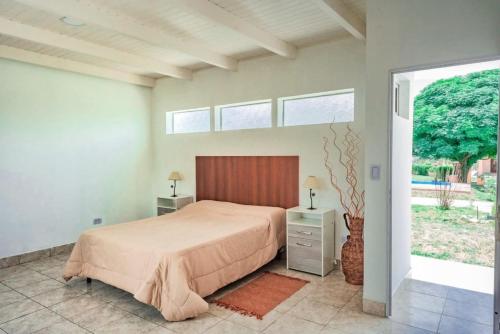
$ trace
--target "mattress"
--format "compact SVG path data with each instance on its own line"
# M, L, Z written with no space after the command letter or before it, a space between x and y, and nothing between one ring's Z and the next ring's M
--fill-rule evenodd
M211 294L220 288L254 271L274 258L279 248L285 244L285 210L281 208L243 205L225 202L209 201L201 201L189 205L174 213L146 219L88 230L80 236L65 267L64 278L68 280L75 276L94 278L132 293L137 300L155 306L168 321L179 321L196 316L208 310L208 303L202 298Z

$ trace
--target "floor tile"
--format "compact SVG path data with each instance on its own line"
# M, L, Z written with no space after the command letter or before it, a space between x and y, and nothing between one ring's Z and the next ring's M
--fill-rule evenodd
M323 326L309 321L297 318L287 314L282 317L269 326L264 332L268 334L281 334L285 333L290 334L301 334L306 333L311 334L318 333L322 330Z
M359 312L362 312L363 308L362 293L362 291L360 291L354 295L351 299L343 308L344 309L351 310Z
M98 280L92 279L91 283L87 283L86 278L76 277L75 277L68 281L62 280L61 280L68 288L79 289L85 291L83 292L88 292L92 293L93 292L101 289L107 287L111 288L116 289L116 288L110 286Z
M15 289L29 285L31 285L47 279L47 277L37 272L30 269L26 269L26 271L22 271L3 280L2 283L10 288Z
M450 288L447 297L447 299L469 304L477 305L488 308L493 309L493 295L478 292L467 290L454 288Z
M21 254L20 257L20 262L21 264L29 262L38 260L44 258L48 258L50 255L50 249L42 249L44 250L35 251L27 253Z
M329 306L341 307L345 306L353 297L357 292L357 290L351 290L339 288L328 286L317 286L307 297L310 299L321 303L331 305Z
M1 283L0 284L0 293L5 292L13 290L12 289Z
M489 326L493 326L493 310L488 308L473 304L463 303L465 302L459 302L452 300L447 300L445 306L443 313L445 315L451 316L453 317L484 324Z
M176 322L170 322L163 326L175 332L180 333L192 334L199 333L201 334L222 320L209 313L205 313L196 317L197 318L188 319L184 321Z
M320 334L350 334L347 332L343 331L340 329L328 326L325 326L320 332ZM359 332L357 333L359 334L363 334L365 333Z
M151 305L149 305L141 303L141 307L133 309L133 314L142 318L146 320L162 326L166 325L169 322L163 317L164 316L160 313L161 312ZM116 305L111 303L110 305L112 305L118 308ZM126 310L120 309L124 312L128 312Z
M16 302L22 301L22 300L26 299L26 297L19 293L13 290L9 290L11 291L1 292L0 295L0 308Z
M90 333L86 330L73 323L66 320L62 320L64 321L58 322L38 331L34 332L36 334L86 334Z
M319 303L307 298L305 298L289 311L287 314L295 317L317 323L321 325L325 325L336 315L339 310L338 308L325 304Z
M106 325L111 322L131 316L129 313L119 309L111 304L107 304L102 307L98 307L87 310L79 314L72 317L72 321L82 327L91 331L94 331Z
M4 323L0 325L3 330L10 334L32 333L61 321L65 319L53 312L45 308L40 310Z
M105 299L111 302L112 304L121 309L134 314L142 309L146 304L143 303L135 299L132 294L126 292L122 290L117 289L113 291L107 289L103 289L100 291L109 291L109 293L104 295L96 294Z
M50 258L46 258L39 260L25 263L23 266L39 272L41 271L48 270L55 267L60 268L62 268L64 264L63 262L53 258L54 257L48 257Z
M62 253L64 254L59 254L52 257L58 260L63 262L64 263L69 259L70 255L70 253Z
M377 329L377 333L382 334L433 334L436 332L422 329L390 321L390 322L386 323L383 325L378 327Z
M421 309L409 307L394 307L393 310L391 319L396 322L423 329L433 332L437 331L439 324L441 314L428 311Z
M0 281L2 281L12 277L15 276L19 275L25 272L31 272L31 270L30 269L20 265L16 265L16 266L0 269Z
M209 310L208 312L217 317L222 319L226 319L232 315L233 315L234 312L226 308L219 306L214 303L209 303Z
M64 287L48 291L31 297L35 301L47 307L66 301L84 294L84 291L79 290L75 289L71 289L64 286Z
M41 281L18 288L16 288L16 292L17 291L28 297L30 297L59 288L63 287L65 285L53 279L47 279L42 281Z
M289 311L305 298L304 296L292 296L287 299L275 307L274 310L283 314L288 312Z
M87 293L92 296L98 297L103 300L107 302L111 302L115 303L120 302L121 298L128 297L126 298L131 297L131 294L123 290L114 287L109 285L105 285L104 287L98 289L94 289L90 288ZM92 281L91 285L94 283Z
M401 288L406 290L425 294L443 298L446 298L449 288L445 286L428 282L411 279L405 279L401 285Z
M82 313L90 310L97 307L103 308L107 303L98 298L87 295L82 295L82 296L74 298L64 302L51 306L50 309L68 319L71 320L78 316Z
M0 324L34 312L44 308L44 307L37 303L27 299L22 301L7 305L3 307L0 307Z
M388 319L371 315L356 311L346 309L342 309L332 318L328 324L329 327L339 329L347 333L352 334L363 333L378 334L378 328L384 325L384 323L389 321Z
M169 330L154 324L143 319L133 315L129 315L128 317L112 321L94 331L94 333L99 334L110 334L114 333L119 334L126 334L149 333L158 333L173 334Z
M262 320L260 320L254 317L242 315L238 313L234 312L234 314L230 316L227 320L243 326L254 330L259 331L265 330L269 326L278 319L284 315L274 310L264 316Z
M423 309L432 312L438 313L442 313L444 308L445 300L444 298L434 296L400 289L394 297L394 301L393 308L406 307L411 307Z
M493 327L489 326L472 322L443 315L442 319L440 324L438 333L443 334L491 334L493 331Z
M66 283L66 282L63 277L63 273L64 269L62 266L57 266L59 267L54 267L44 270L40 271L40 273L48 277L56 280L62 283Z
M257 334L258 332L253 330L246 327L241 326L229 321L223 320L218 323L205 332L207 334Z

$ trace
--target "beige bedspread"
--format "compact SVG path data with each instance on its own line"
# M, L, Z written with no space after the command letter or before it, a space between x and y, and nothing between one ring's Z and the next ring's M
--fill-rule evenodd
M155 306L167 320L176 321L196 316L208 310L208 305L202 297L209 295L224 286L254 271L272 259L285 241L284 209L271 207L248 206L224 202L208 201L201 201L189 205L177 212L162 216L126 223L92 229L83 233L76 244L64 270L64 278L69 279L74 276L88 277L97 279L132 293L137 300Z

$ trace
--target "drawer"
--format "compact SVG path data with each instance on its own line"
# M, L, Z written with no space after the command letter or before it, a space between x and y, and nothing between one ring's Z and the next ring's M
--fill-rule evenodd
M290 268L321 275L322 273L322 262L321 241L311 240L302 238L288 237L288 267Z
M172 208L170 208L158 207L157 210L157 214L158 216L166 214L173 212L177 211L176 210Z
M320 227L310 227L306 226L296 225L289 224L288 226L287 224L288 231L288 235L292 237L302 238L307 239L317 240L321 241L322 240L321 229Z

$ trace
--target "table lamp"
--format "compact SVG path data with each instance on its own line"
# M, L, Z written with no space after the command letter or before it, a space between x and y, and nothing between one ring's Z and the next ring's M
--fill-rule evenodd
M313 205L313 196L315 196L315 193L312 192L313 189L318 189L319 187L319 183L316 177L314 176L308 176L305 181L303 185L304 187L309 188L310 204L309 210L313 210L316 209Z

